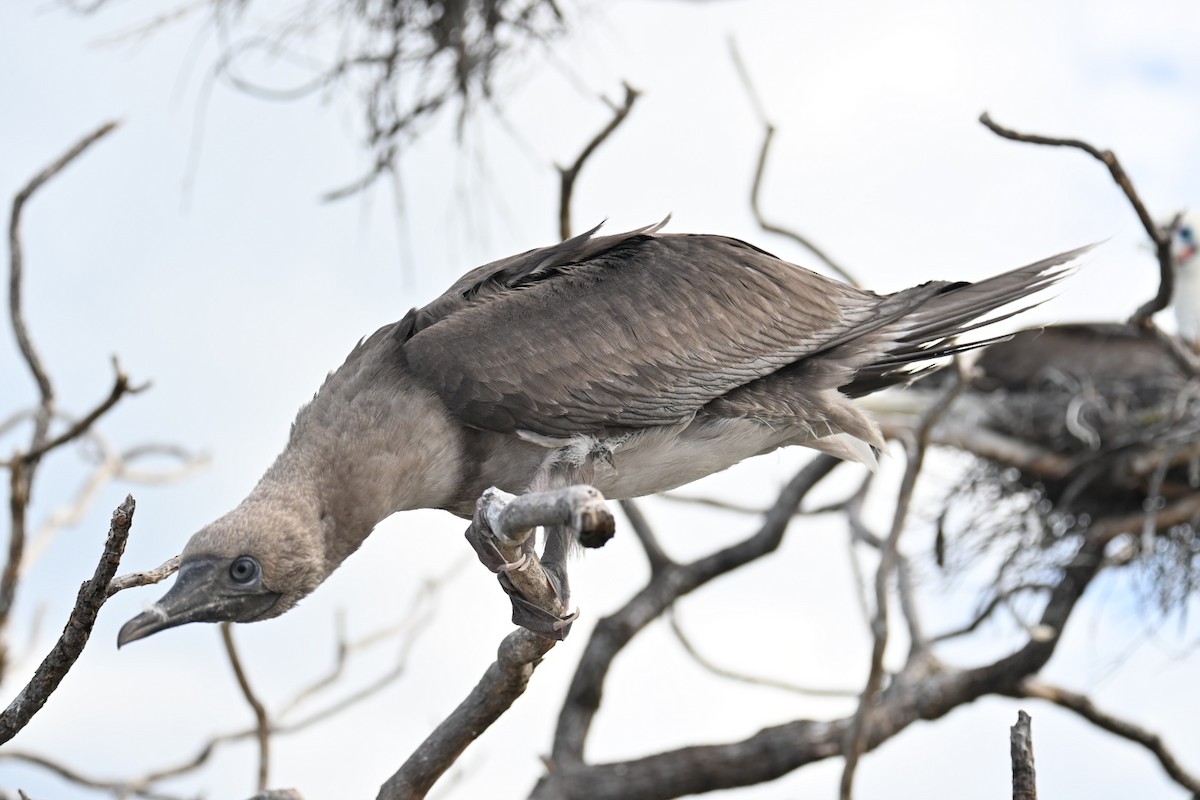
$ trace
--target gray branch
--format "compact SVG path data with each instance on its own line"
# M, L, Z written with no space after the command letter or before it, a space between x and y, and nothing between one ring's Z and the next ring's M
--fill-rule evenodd
M108 588L118 567L128 538L135 506L133 496L129 496L114 512L105 547L92 579L84 583L80 590L74 607L62 635L37 669L29 682L0 715L0 745L8 741L19 732L42 707L64 678L79 656L87 642L101 607L108 598Z

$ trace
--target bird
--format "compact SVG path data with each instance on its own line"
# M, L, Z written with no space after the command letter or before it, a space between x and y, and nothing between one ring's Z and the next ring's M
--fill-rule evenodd
M1174 229L1171 244L1175 282L1172 302L1179 337L1195 350L1200 351L1200 249L1200 212L1189 211L1180 215L1178 224Z
M175 583L162 598L121 627L118 646L184 623L263 620L281 615L318 587L362 543L380 520L406 509L436 508L467 518L488 486L519 494L586 482L612 500L662 492L783 446L800 445L873 467L884 444L881 432L852 399L911 379L932 361L973 346L953 338L982 326L981 317L1021 302L1059 281L1086 247L976 282L931 281L890 294L879 294L822 276L738 239L708 234L663 233L664 222L623 233L597 236L599 226L565 241L486 264L467 273L438 298L361 340L297 415L284 450L241 504L194 534L184 547ZM566 544L548 536L542 563L567 609ZM520 622L540 634L561 639L571 617Z

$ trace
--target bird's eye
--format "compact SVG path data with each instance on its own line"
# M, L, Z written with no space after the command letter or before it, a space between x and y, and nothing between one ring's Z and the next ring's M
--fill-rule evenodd
M240 556L233 561L230 567L230 576L235 583L242 584L248 584L254 581L260 575L261 569L259 563L253 558L249 556Z
M1179 237L1185 242L1191 243L1194 239L1194 233L1191 227L1184 226L1180 228L1178 232Z

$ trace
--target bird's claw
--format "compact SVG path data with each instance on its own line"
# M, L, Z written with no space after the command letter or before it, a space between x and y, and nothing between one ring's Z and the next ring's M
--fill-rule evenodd
M502 587L510 599L512 606L512 614L511 621L515 624L543 637L559 641L565 639L569 632L572 624L579 615L578 609L561 616L546 609L524 596L517 587L513 585L506 574L499 574L498 578Z

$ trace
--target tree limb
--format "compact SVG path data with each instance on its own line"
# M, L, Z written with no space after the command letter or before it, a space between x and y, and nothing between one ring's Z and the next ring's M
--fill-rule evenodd
M1179 215L1164 229L1155 222L1114 153L1110 150L1102 150L1080 139L1053 137L1023 133L996 124L985 111L978 120L990 130L1001 137L1016 141L1048 146L1066 147L1082 150L1105 165L1113 179L1124 193L1154 245L1160 270L1160 285L1155 297L1137 309L1130 319L1131 324L1145 326L1153 315L1170 304L1173 291L1175 266L1170 243L1179 221Z
M572 229L571 218L571 205L575 182L580 171L588 159L627 118L640 93L626 82L623 86L625 91L624 103L620 106L613 106L614 114L607 125L585 146L571 166L558 168L560 175L559 233L563 240L570 238Z
M0 715L0 745L8 741L19 732L42 707L78 658L87 642L99 611L108 597L108 588L117 569L127 541L135 508L135 500L129 495L124 502L114 511L105 547L92 579L83 584L65 629L57 642L36 670L34 676Z
M772 551L778 547L797 507L809 491L842 462L831 456L819 455L807 464L783 489L757 532L748 538L694 562L670 565L651 577L649 583L614 614L597 622L574 676L558 720L551 757L555 772L543 778L533 795L537 798L544 783L548 787L555 782L555 776L565 765L582 763L584 744L592 722L600 706L603 684L615 657L636 634L665 611L679 598L712 580Z
M233 638L232 623L222 622L220 629L223 643L237 682L245 700L250 707L256 719L256 734L259 750L259 766L257 780L257 789L261 794L267 790L269 778L271 723L267 710L252 688L241 661Z
M542 637L519 627L505 638L498 649L496 661L488 668L480 681L464 701L429 736L382 787L378 796L379 800L419 800L425 796L434 783L458 758L470 743L499 718L524 691L536 665L555 644L554 640Z

